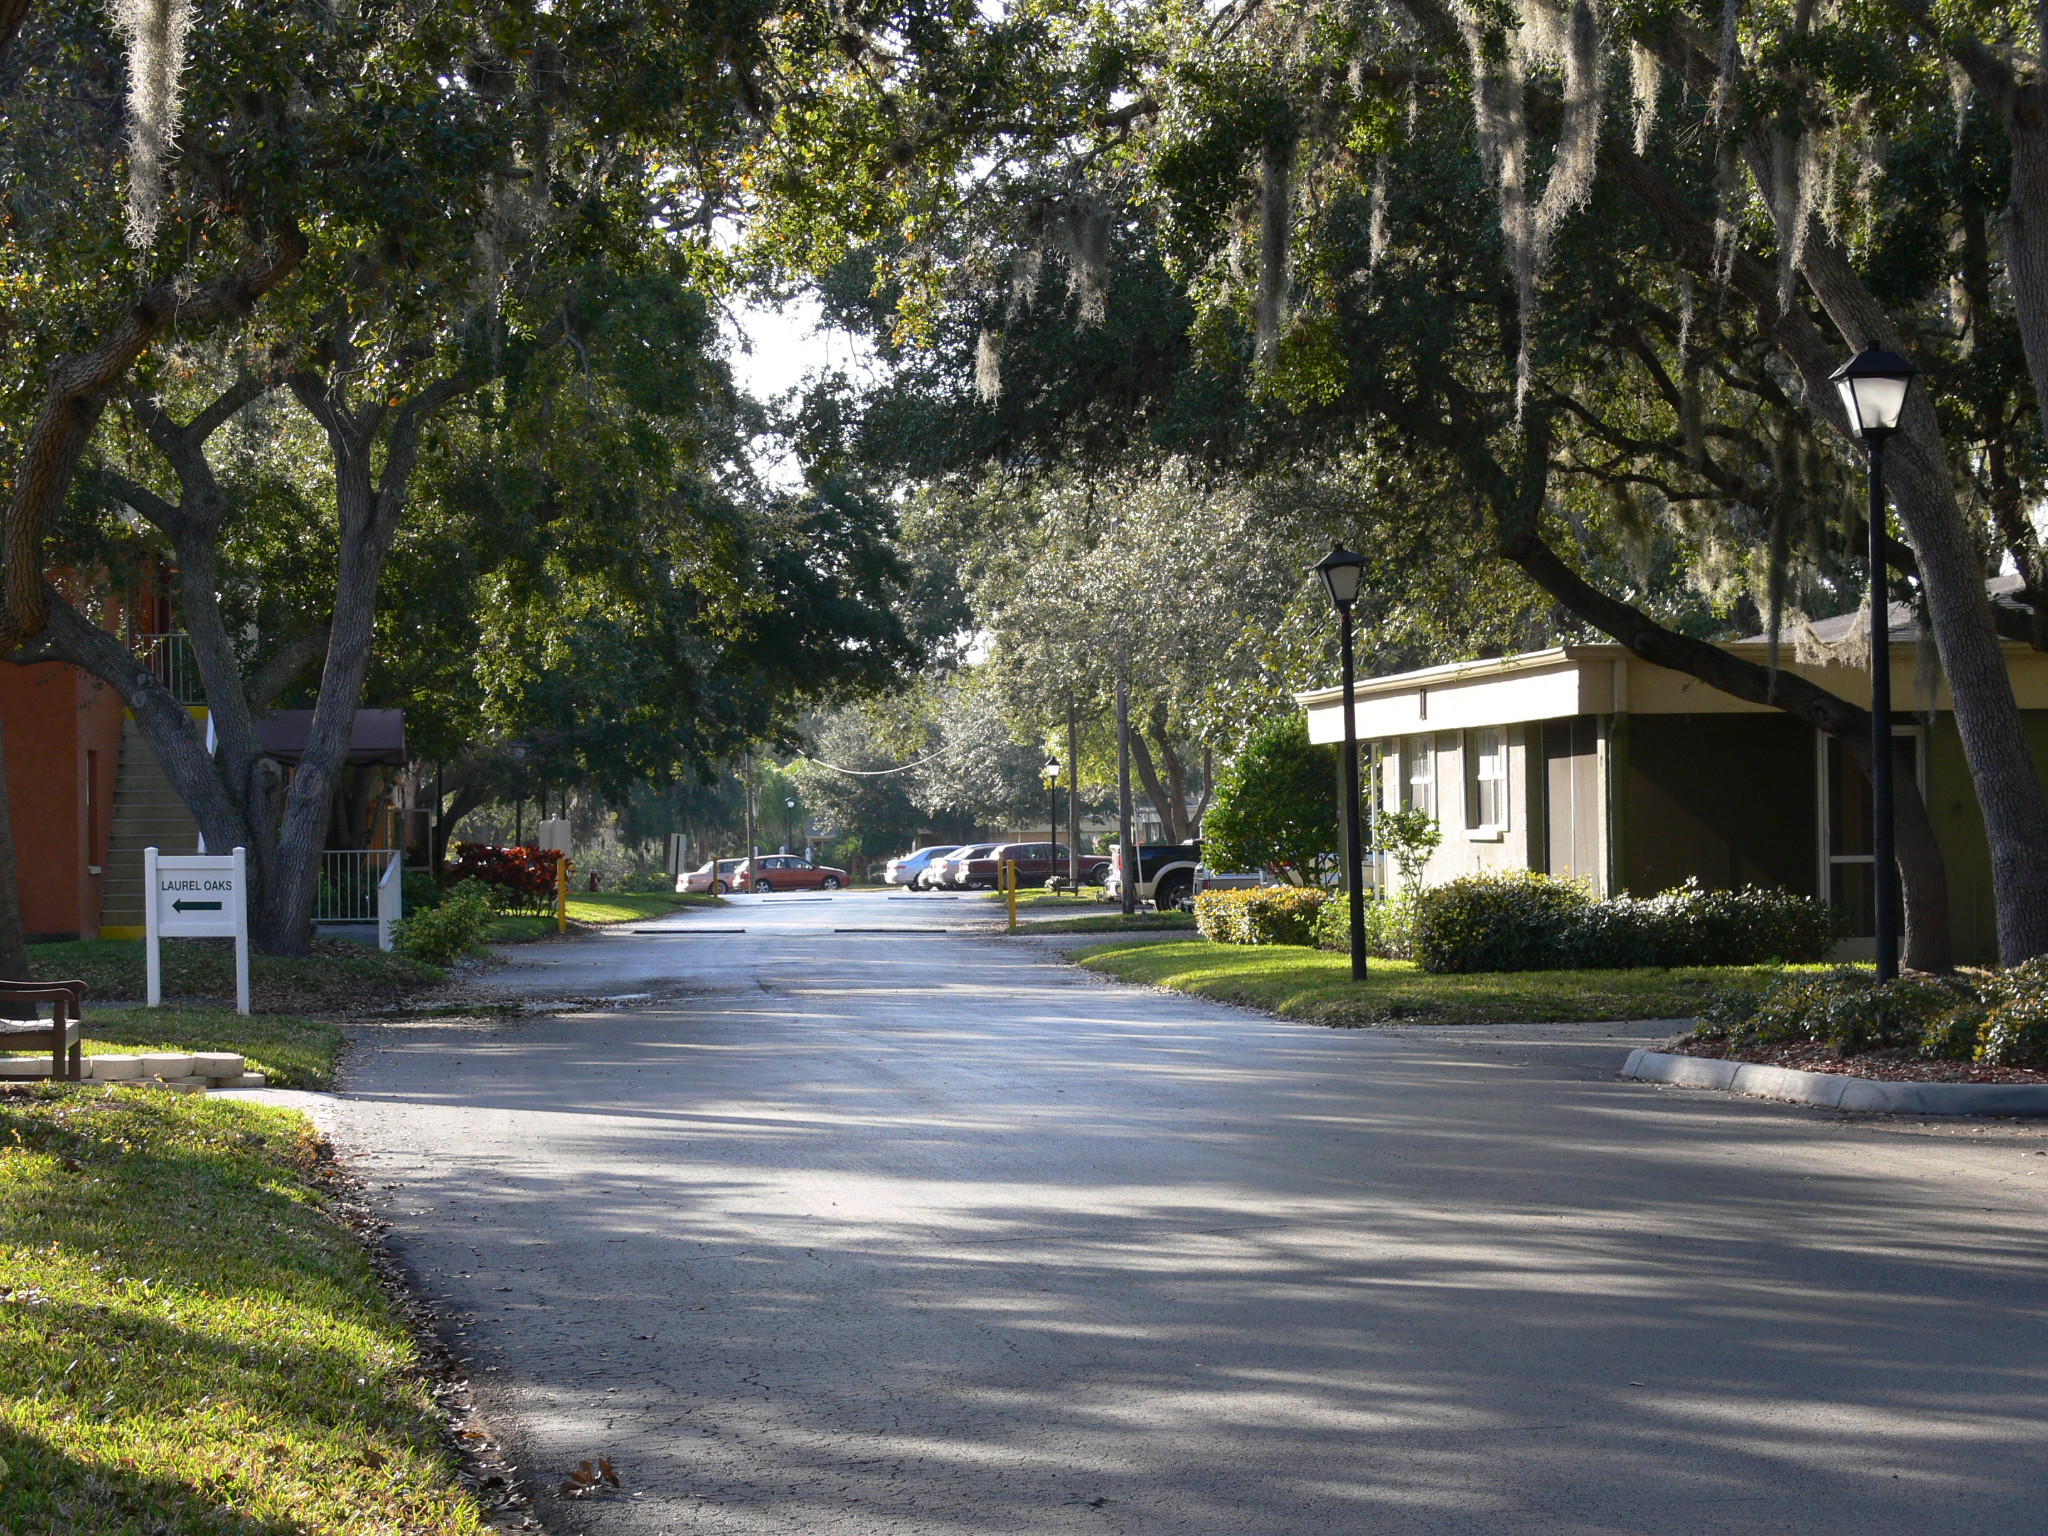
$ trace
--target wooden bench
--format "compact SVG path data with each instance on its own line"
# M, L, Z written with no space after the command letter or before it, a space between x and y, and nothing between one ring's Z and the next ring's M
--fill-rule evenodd
M0 980L0 1003L48 1003L51 1007L51 1019L0 1019L0 1049L48 1046L52 1056L48 1076L54 1081L82 1081L82 1009L86 989L83 981L35 982Z

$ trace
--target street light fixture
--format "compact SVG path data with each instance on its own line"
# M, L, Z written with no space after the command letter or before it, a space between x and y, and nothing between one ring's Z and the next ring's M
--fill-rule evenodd
M796 801L793 797L785 799L786 808L785 837L784 850L786 854L794 840L793 826Z
M1349 904L1349 940L1352 978L1358 982L1366 979L1368 970L1364 930L1358 753L1354 709L1354 670L1352 612L1362 584L1364 560L1336 543L1326 557L1311 568L1322 580L1339 617L1340 635L1343 735L1343 813L1347 888Z
M1881 983L1896 978L1898 968L1893 821L1893 780L1894 752L1891 727L1889 602L1886 590L1884 548L1886 501L1883 483L1883 446L1899 423L1916 369L1902 355L1879 349L1865 349L1833 373L1851 433L1865 444L1868 456L1868 548L1870 607L1873 859L1876 979Z

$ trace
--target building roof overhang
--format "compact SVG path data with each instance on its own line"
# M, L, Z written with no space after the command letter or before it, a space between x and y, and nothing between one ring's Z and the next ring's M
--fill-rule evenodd
M1562 646L1498 658L1455 663L1356 681L1352 706L1360 740L1434 731L1498 726L1585 715L1622 714L1776 714L1774 707L1738 698L1694 677L1643 660L1616 643ZM1895 630L1891 656L1894 707L1900 715L1951 708L1948 692L1929 651ZM1798 662L1788 636L1780 649L1780 668L1861 707L1870 696L1868 666ZM2015 642L2002 643L2019 707L2048 710L2048 655ZM1294 695L1307 714L1312 742L1342 740L1342 688L1328 687ZM1718 649L1761 666L1769 664L1768 642L1757 637L1719 644Z

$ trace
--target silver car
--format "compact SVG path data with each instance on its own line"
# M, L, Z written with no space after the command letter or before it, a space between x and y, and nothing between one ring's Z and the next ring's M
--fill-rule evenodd
M922 888L923 879L937 860L956 851L959 845L933 845L914 850L910 853L888 861L885 867L884 884Z

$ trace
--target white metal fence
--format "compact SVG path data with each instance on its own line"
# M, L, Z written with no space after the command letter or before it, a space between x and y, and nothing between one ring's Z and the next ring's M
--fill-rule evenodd
M323 852L320 884L316 893L313 917L315 923L376 923L380 949L391 949L391 927L402 915L401 851L395 849L329 850Z

